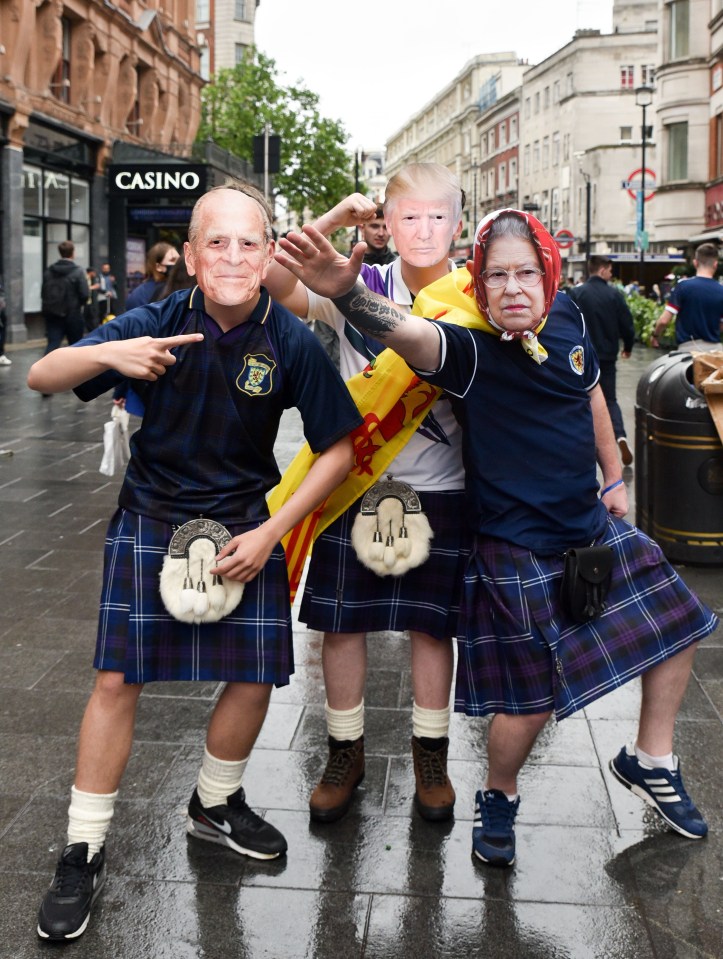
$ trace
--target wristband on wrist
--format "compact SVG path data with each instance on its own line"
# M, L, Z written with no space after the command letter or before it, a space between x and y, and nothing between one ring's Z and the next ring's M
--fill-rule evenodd
M623 485L623 479L619 479L613 483L603 489L600 495L602 499L606 494L607 494L618 487Z

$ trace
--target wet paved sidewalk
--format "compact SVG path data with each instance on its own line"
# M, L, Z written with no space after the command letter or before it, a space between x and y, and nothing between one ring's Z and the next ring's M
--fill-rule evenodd
M274 691L270 712L244 779L249 801L286 834L290 852L282 862L260 863L185 836L185 808L197 776L207 719L219 688L214 684L151 684L141 696L134 747L108 841L109 878L83 939L60 948L75 959L270 959L373 957L388 959L559 959L697 959L723 956L723 727L723 629L700 648L678 726L676 743L688 787L708 818L712 833L704 842L691 842L667 831L643 804L611 778L606 762L635 731L639 697L637 681L556 726L547 726L522 774L517 865L506 872L477 865L470 855L474 792L483 784L486 721L452 717L449 771L458 795L455 822L437 825L422 821L412 809L411 700L408 652L403 636L377 635L370 640L366 738L368 774L349 815L336 825L309 824L307 798L323 766L326 747L319 635L298 625L294 636L297 670L289 687ZM63 846L78 726L93 679L92 662L104 534L121 481L98 473L108 398L84 406L71 394L44 399L25 388L25 374L40 348L11 351L12 367L0 368L0 748L0 958L27 959L56 949L35 939L36 912ZM621 400L631 440L635 383L655 353L641 350L619 370ZM723 613L723 569L682 569L685 578L711 606ZM285 420L278 449L285 464L300 442L298 420ZM632 499L633 469L625 472Z

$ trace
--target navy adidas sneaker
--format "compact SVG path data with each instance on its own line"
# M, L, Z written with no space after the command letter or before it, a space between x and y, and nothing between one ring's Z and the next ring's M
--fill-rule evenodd
M656 810L666 823L674 830L690 839L701 839L708 833L708 827L706 821L686 792L681 776L679 758L675 757L676 768L672 771L665 768L654 768L640 762L635 754L630 754L625 746L609 763L609 767L614 776L624 785Z
M496 789L481 791L477 791L475 799L475 816L473 830L473 854L484 862L497 866L511 866L515 860L515 841L514 822L520 802L519 796L514 802L509 801L503 792Z

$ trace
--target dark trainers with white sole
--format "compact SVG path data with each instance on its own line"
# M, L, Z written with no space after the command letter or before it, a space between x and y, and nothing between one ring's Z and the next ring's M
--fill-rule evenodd
M72 940L81 936L88 925L91 909L105 882L105 854L103 848L87 862L88 843L75 843L66 846L60 857L53 881L41 904L38 920L37 933L43 940L58 941Z
M630 754L625 746L618 755L609 762L609 767L614 775L621 783L654 808L667 824L674 830L690 839L701 839L708 833L708 826L702 815L688 795L683 784L678 757L675 757L676 769L672 771L666 768L651 767L640 762L635 754Z
M263 860L274 859L284 854L287 850L287 843L284 837L277 829L254 812L246 803L244 789L241 787L227 799L227 803L208 808L203 807L196 789L192 795L188 809L187 831L191 836L204 840L224 845L240 854Z
M475 798L475 815L473 829L473 853L479 860L494 866L507 867L513 865L515 860L515 838L514 823L520 803L519 797L511 802L502 791L495 789L477 791Z

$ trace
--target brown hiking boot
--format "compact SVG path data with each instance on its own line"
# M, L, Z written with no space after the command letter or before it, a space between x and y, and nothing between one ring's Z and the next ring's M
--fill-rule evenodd
M437 821L447 820L452 817L456 795L447 774L447 757L449 741L447 737L432 739L412 736L412 750L416 783L415 804L420 815L426 820Z
M322 778L313 791L309 803L311 820L319 822L332 822L344 816L350 806L355 788L361 783L365 775L364 752L364 736L354 741L337 741L329 736L329 757Z

